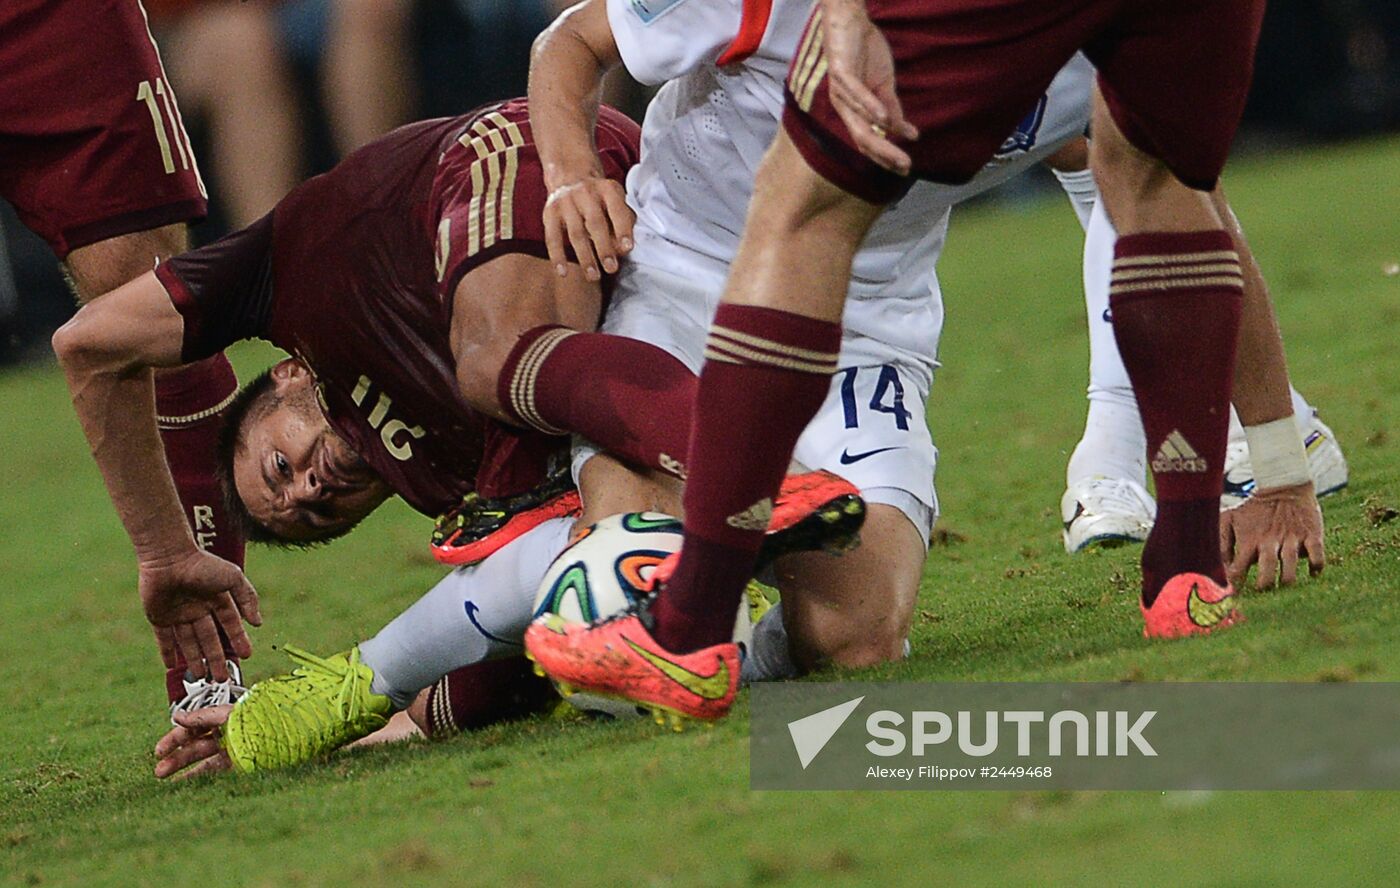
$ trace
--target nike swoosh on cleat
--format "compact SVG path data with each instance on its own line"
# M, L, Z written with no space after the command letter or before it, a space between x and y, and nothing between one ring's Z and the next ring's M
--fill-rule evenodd
M902 446L890 446L852 455L844 447L839 459L841 465L850 465L880 453L903 448Z
M1233 610L1233 595L1228 594L1216 602L1207 602L1199 596L1199 584L1193 584L1187 600L1187 609L1189 618L1198 626L1207 627L1212 627L1228 616Z
M480 608L474 601L467 600L464 605L467 617L474 627L485 637L496 642L513 646L524 646L521 642L509 640L495 635L487 630L479 621L476 615Z
M729 669L723 658L719 659L717 672L710 676L702 676L641 647L631 640L624 638L629 647L644 659L677 684L698 697L708 700L718 700L723 698L728 691L729 681Z

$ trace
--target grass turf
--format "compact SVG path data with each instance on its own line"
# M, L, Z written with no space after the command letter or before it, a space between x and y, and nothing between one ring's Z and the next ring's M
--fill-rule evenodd
M717 728L666 737L647 724L517 723L434 744L365 751L287 773L165 786L148 776L164 710L159 666L135 601L133 562L52 365L0 374L0 760L0 881L17 884L174 884L192 878L244 885L397 884L870 884L952 880L964 884L1126 882L1258 884L1386 881L1399 861L1400 801L1386 793L750 793L747 788L747 704ZM1400 521L1385 520L1400 503L1399 400L1400 277L1384 269L1400 260L1395 140L1270 156L1239 164L1230 191L1273 286L1295 379L1338 434L1353 467L1351 488L1326 502L1330 566L1324 576L1291 589L1247 597L1245 627L1208 639L1161 644L1142 641L1134 597L1136 548L1067 557L1059 546L1057 506L1064 464L1082 423L1085 350L1076 225L1058 198L1017 210L980 208L958 214L941 274L949 307L942 362L929 415L942 453L939 481L947 531L927 564L909 661L851 675L906 680L1063 679L1400 680ZM345 542L308 554L255 551L249 564L268 618L247 671L254 679L287 666L271 645L286 641L329 652L368 635L439 576L426 554L426 521L393 504ZM251 346L235 354L244 375L269 356Z

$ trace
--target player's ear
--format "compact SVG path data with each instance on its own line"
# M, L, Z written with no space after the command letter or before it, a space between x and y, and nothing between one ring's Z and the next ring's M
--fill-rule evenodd
M270 373L274 385L279 392L283 392L288 388L304 382L310 379L310 370L303 362L295 358L286 358L272 367Z

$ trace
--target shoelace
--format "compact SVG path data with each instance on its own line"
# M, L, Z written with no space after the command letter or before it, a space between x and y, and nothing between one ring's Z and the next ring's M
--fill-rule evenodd
M248 688L230 679L224 682L212 682L205 678L196 689L171 706L171 716L181 713L188 713L210 707L235 703L247 693Z
M317 670L341 678L341 684L337 699L340 717L345 721L352 722L360 717L362 691L364 679L357 667L361 661L358 647L353 647L344 665L290 645L284 645L283 650L297 665L292 674L311 678L310 670Z

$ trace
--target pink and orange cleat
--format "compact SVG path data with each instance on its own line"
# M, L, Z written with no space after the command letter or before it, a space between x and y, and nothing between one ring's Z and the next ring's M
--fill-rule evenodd
M1145 622L1144 638L1176 638L1191 635L1204 635L1233 625L1243 620L1241 613L1236 609L1233 588L1228 584L1222 587L1206 576L1195 573L1182 573L1173 577L1165 584L1150 608L1140 605Z
M593 624L570 623L555 614L546 614L535 621L525 633L526 656L534 662L537 674L550 676L567 699L576 689L635 703L651 711L657 723L681 731L685 718L714 721L728 714L739 688L740 666L738 646L729 641L686 654L674 654L654 640L640 613L633 611Z
M553 614L542 615L525 633L526 656L534 662L536 673L552 678L564 697L581 690L638 704L651 711L657 723L681 730L685 719L714 721L729 713L739 686L740 663L738 646L730 641L682 655L666 650L652 635L645 606L592 624L570 623ZM787 553L820 549L837 553L856 545L866 506L853 485L831 472L816 471L786 477L774 505L759 559L760 567ZM657 567L651 577L651 589L661 588L674 570L680 553L674 553Z

